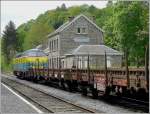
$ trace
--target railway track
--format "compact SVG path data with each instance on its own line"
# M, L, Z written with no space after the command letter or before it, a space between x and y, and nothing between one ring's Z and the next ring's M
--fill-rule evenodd
M122 97L119 103L124 105L125 106L130 108L131 107L132 107L137 110L141 110L143 112L149 112L149 102L147 102L143 101L130 98L124 97Z
M134 109L136 111L141 112L139 111L143 112L147 112L145 113L149 112L149 102L147 102L135 99L126 97L111 96L110 96L106 99L105 100L112 104L118 105L121 106L126 107L130 109Z
M43 112L56 113L62 112L69 113L94 113L94 111L90 109L85 108L81 106L75 105L77 104L70 103L60 98L55 97L36 89L20 83L10 79L2 77L2 82L4 83L23 96L27 99L29 100L33 103L37 105L42 109L45 111Z
M137 103L135 104L140 104L144 106L149 106L149 102L144 101L131 98L125 97L120 97L124 100L128 100L126 101Z
M99 100L106 102L108 104L114 105L128 109L130 109L134 111L135 112L149 112L149 102L147 102L135 99L124 97L120 97L113 95L107 97L103 96L99 96ZM10 79L12 78L7 78L7 77L5 78L2 77L2 81L5 83L3 80L5 79L5 80L7 79L8 82L8 80L13 81L20 84L21 85L23 84L24 86L24 84L15 80ZM87 108L85 112L89 112L92 113L97 112L101 112L96 110L95 110ZM45 107L41 106L42 107L47 111L45 112L54 112L50 110L48 108L48 111ZM65 99L59 98L57 98L56 96L52 96L52 97L56 97L57 100L58 99L63 100L64 102L68 102L69 101L65 101L64 100ZM29 86L29 88L31 88L36 91L38 91L35 89L37 88L33 88ZM71 105L75 105L76 106L76 104L72 104L71 102ZM50 94L43 92L45 93L43 94L48 94L48 95ZM81 108L83 107L78 106L77 107ZM41 90L37 90L40 91L43 93ZM83 111L80 112L82 113L85 111L81 112ZM25 86L27 86L26 83ZM91 98L91 96L88 97ZM39 105L41 105L40 103ZM83 109L85 109L84 107ZM104 111L100 111L102 112Z

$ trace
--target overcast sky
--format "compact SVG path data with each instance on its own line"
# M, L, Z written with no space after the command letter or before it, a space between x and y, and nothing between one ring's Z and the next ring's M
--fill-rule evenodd
M93 5L98 8L104 8L106 6L107 2L108 1L1 1L1 34L4 29L7 23L11 20L16 24L16 28L17 27L21 24L27 22L28 20L37 18L38 15L45 12L46 11L51 9L55 9L57 6L61 6L62 3L65 3L66 5L66 7L68 7L76 5L82 5L84 4Z

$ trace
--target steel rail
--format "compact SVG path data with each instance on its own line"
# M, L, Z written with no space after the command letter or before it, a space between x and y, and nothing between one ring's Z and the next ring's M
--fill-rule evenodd
M47 96L54 98L55 100L63 102L69 105L73 106L73 108L78 109L78 110L83 112L86 113L84 112L89 113L95 113L96 111L97 110L88 109L84 107L78 105L70 102L63 99L49 94L40 90L34 88L28 85L23 84L18 82L17 81L6 78L4 80L4 77L2 77L2 82L9 86L20 94L24 96L28 99L37 104L41 107L48 111L49 112L53 113L55 112L46 107L41 104L33 99L34 98L31 98L24 94L20 91L14 87L11 87L13 86L5 81L7 80L12 81L12 82L20 84L34 90L35 91L41 92L41 93L46 95Z

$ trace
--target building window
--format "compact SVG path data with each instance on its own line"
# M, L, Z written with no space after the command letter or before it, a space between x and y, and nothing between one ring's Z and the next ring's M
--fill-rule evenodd
M84 27L79 28L78 26L77 31L77 33L80 34L85 34L86 32L86 28Z
M57 56L57 68L59 68L59 58Z
M55 51L57 51L59 46L58 41L58 39L50 41L49 45L50 51L50 52Z
M55 40L55 52L57 49L57 40Z
M50 46L51 44L51 53L52 51L52 40Z
M50 42L50 53L51 51L51 40Z
M57 68L57 60L58 59L54 58L54 62L53 65L54 63L54 68Z
M52 39L52 52L54 49L54 43Z
M62 61L62 66L61 64L62 68L65 68L64 63L64 61Z
M77 33L80 33L81 32L79 27L78 29L77 27Z
M56 51L56 40L54 40L54 51Z
M56 49L56 40L54 40L54 52Z
M54 40L52 40L52 51L54 51Z
M55 41L55 49L57 52L57 38Z
M51 40L49 43L49 48L51 52Z
M51 58L51 68L53 68L53 58Z
M57 44L56 42L57 46L57 51L58 49L58 39L56 40Z
M86 33L86 28L82 28L82 33Z
M55 51L55 40L53 40L53 51Z
M55 41L55 49L57 52L57 38Z

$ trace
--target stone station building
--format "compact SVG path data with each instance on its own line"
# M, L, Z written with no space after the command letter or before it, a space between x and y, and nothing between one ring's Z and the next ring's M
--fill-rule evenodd
M110 67L120 67L122 62L122 53L119 52L109 47L104 45L103 36L103 30L96 25L93 20L89 19L89 18L82 14L81 14L76 17L69 17L68 21L66 22L56 30L48 35L48 41L45 48L43 50L48 54L49 58L49 68L60 68L58 67L65 68L70 68L74 67L83 68L87 68L87 58L89 55L90 67L93 68L99 68L104 67L104 56L106 51L107 59L107 66ZM42 48L41 44L36 48L42 49Z

